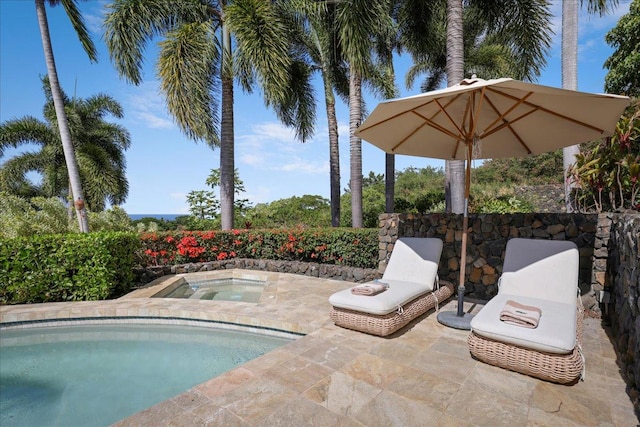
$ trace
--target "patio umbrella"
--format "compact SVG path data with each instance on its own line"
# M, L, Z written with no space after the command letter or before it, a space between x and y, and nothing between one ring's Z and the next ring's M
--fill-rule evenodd
M468 206L471 166L471 160L478 159L516 157L540 154L612 134L618 120L631 101L626 96L587 93L555 88L505 78L486 80L473 77L450 87L413 96L381 102L356 131L356 135L389 153L453 160L466 160L465 198L457 314L439 313L438 318L442 323L461 329L469 329L470 315L463 313L463 305L468 223Z

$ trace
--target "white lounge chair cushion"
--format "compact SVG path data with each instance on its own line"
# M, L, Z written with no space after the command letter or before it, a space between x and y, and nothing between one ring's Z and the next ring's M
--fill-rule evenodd
M443 246L442 240L435 238L404 237L397 240L394 245L393 251L383 275L382 281L388 282L392 280L410 282L425 283L432 291L437 272Z
M519 295L570 304L576 307L576 302L579 274L579 253L575 243L568 241L561 241L530 239L515 238L508 241L506 249L503 270L500 281L499 293L504 292L511 295Z
M428 285L424 283L410 282L391 280L381 280L389 285L388 289L376 295L371 296L353 295L350 288L335 293L330 296L329 301L332 306L339 308L352 310L377 315L384 315L392 312L421 295L433 290L433 282Z
M483 337L518 346L538 351L556 354L566 354L572 352L576 344L576 298L574 294L574 304L569 304L518 295L511 295L501 292L487 303L471 321L471 328L474 333ZM511 325L500 320L500 313L509 299L530 306L540 307L542 314L538 326L534 329Z

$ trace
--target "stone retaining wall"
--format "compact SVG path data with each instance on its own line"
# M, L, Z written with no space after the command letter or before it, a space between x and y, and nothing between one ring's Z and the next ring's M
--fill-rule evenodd
M608 243L609 255L606 273L605 288L607 295L608 303L604 305L605 309L605 315L610 322L613 332L613 338L617 351L622 372L626 379L631 391L633 400L638 402L638 390L640 386L640 258L640 215L636 214L612 215L611 220L611 228L610 239Z
M564 186L561 184L547 184L549 185L525 186L516 187L515 191L518 197L528 201L532 206L534 212L541 212L545 213L554 212L566 212L566 208L564 190Z
M287 273L297 274L315 277L363 283L382 277L377 269L368 269L326 264L273 260L233 258L228 260L167 266L147 267L136 271L137 283L146 284L163 275L238 268L243 269Z
M600 309L596 297L599 291L603 290L607 255L606 251L611 220L611 216L592 214L540 213L522 214L470 214L466 262L465 290L469 297L481 300L488 300L497 294L497 282L501 274L506 244L511 237L534 238L573 241L578 247L580 255L580 270L579 283L585 307L597 315ZM457 284L459 280L463 216L451 214L429 214L423 215L401 214L382 214L380 218L380 244L379 251L380 271L383 272L396 239L400 237L434 237L442 239L444 244L442 257L440 261L439 277Z

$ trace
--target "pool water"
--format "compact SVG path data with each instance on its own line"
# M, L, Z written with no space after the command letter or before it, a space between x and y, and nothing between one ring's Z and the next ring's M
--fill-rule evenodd
M17 426L106 426L187 390L192 387L287 343L289 339L244 332L199 327L166 325L111 325L36 328L3 330L0 339L0 425L4 427Z
M180 281L178 286L172 289L161 291L152 297L173 298L198 299L209 300L239 301L253 303L258 303L261 297L265 285L264 281L229 278L227 279L199 280L200 281L184 280Z

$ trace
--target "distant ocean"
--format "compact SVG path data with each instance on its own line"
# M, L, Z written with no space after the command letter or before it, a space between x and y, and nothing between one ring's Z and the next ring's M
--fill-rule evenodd
M169 221L171 221L175 220L178 216L183 216L187 214L129 214L129 216L133 221L138 220L143 218L147 218L151 217L152 218L163 219Z

